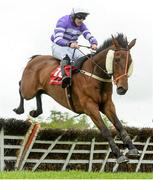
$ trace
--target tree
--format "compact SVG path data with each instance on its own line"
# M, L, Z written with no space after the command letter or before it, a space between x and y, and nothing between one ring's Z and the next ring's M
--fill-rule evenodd
M46 120L47 122L48 123L44 122L44 118L41 116L36 117L38 118L32 118L33 121L37 121L41 122L41 127L50 128L54 128L69 129L73 128L74 129L85 129L90 128L90 124L88 124L88 120L86 115L80 115L80 116L76 118L77 117L72 116L67 112L61 113L63 112L57 111L52 110L51 112L50 110L50 113L49 118L48 116Z

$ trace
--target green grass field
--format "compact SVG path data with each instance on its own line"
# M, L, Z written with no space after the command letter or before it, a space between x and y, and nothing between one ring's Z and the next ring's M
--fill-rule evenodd
M11 171L9 172L4 172L0 173L0 179L153 179L153 173L107 173L89 172L91 173L80 171L63 171L65 172L57 171L59 172L51 171L36 172L26 171Z

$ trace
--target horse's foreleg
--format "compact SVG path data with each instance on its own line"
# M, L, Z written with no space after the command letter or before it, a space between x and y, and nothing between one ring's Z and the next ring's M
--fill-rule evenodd
M35 117L40 116L38 115L42 114L43 110L42 111L42 107L41 94L43 93L39 92L36 94L36 101L37 109L35 110L30 111L30 116Z
M107 102L104 106L102 111L108 118L119 132L122 140L125 146L128 147L129 151L128 154L131 155L137 155L135 156L139 155L139 153L135 146L134 146L130 137L125 129L119 120L116 114L115 108L113 102L111 101L109 102Z
M21 94L20 85L20 81L19 84L19 91L20 99L20 103L18 107L18 108L13 109L14 112L18 114L20 114L24 113L24 99Z
M128 161L127 157L123 155L120 151L118 147L115 143L110 131L108 129L104 123L102 119L99 111L99 108L96 103L95 105L92 101L92 103L88 102L86 102L85 113L90 116L96 126L98 127L102 134L104 138L106 138L108 141L113 153L117 158L117 162L119 163L126 162Z

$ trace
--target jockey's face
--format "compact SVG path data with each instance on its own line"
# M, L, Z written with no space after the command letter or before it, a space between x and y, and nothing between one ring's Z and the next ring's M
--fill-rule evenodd
M81 26L81 25L86 18L87 16L87 14L83 13L79 13L75 14L74 18L74 22L76 25L77 26Z
M81 26L82 22L83 24L84 19L75 18L74 22L76 25L77 26Z

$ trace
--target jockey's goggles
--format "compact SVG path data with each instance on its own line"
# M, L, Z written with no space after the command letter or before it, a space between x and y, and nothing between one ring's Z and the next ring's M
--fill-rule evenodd
M80 21L81 19L85 20L87 16L87 14L80 13L76 13L78 14L75 14L75 18L79 19Z

